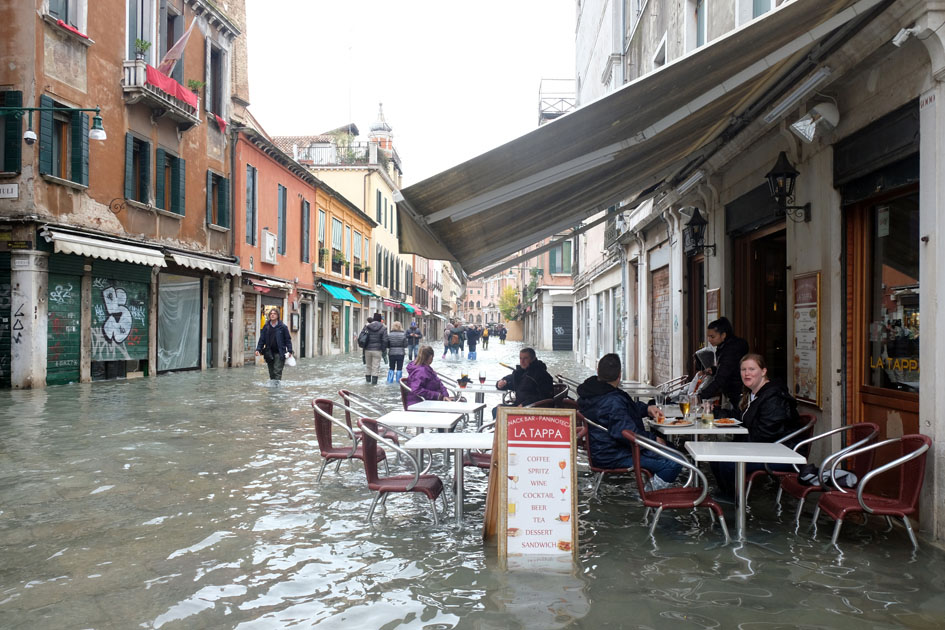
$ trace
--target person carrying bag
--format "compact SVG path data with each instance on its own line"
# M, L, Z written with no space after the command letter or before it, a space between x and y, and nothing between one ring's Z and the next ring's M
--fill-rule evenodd
M261 331L255 352L255 356L262 356L266 362L269 370L270 379L278 381L282 379L283 368L287 359L292 358L294 362L291 338L288 328L280 319L279 309L274 307L268 312L268 321Z

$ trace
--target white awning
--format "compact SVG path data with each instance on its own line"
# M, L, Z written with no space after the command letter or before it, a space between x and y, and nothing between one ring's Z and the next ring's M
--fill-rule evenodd
M395 198L399 211L401 252L459 262L466 273L473 273L543 239L573 227L615 203L639 197L686 173L689 165L709 157L723 145L732 120L740 120L804 59L823 37L875 8L882 0L793 0L603 97L495 149L402 190Z
M240 267L234 264L208 258L191 256L172 252L170 255L174 262L184 267L192 269L211 271L216 273L234 276L239 276L241 273Z
M286 290L292 290L292 285L288 283L284 282L267 279L265 279L265 283L269 286L273 288L281 289Z
M55 253L62 253L150 266L166 267L165 257L161 250L83 236L47 228L41 233L48 242L53 242Z

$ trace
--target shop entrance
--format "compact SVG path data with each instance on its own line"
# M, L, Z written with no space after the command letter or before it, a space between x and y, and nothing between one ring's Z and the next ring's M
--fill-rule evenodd
M788 384L787 279L786 234L784 224L780 223L745 235L735 240L735 263L734 326L736 333L748 341L750 351L761 354L765 357L769 376Z
M919 309L919 267L917 245L919 241L919 202L917 185L890 194L870 198L845 209L847 240L846 263L846 295L848 307L846 340L847 422L876 422L880 427L880 439L893 438L904 434L919 433L920 316ZM895 493L898 476L891 473L876 480L879 491ZM877 462L887 462L896 456L895 449L877 452Z
M304 358L308 356L307 348L308 344L309 305L308 303L301 303L301 310L300 335L300 352L299 356Z

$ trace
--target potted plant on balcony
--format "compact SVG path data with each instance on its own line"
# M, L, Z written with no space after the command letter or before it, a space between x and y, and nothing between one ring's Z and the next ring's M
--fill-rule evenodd
M205 82L199 80L193 79L187 79L187 86L193 93L198 94L200 89L205 85Z
M136 60L143 61L145 60L147 52L151 46L151 42L139 38L135 40L135 52Z
M324 266L328 258L330 251L328 248L319 248L319 260L321 265Z

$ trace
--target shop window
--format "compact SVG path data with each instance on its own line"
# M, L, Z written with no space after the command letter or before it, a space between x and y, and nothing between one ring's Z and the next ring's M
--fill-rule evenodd
M920 371L919 354L920 325L919 298L919 210L918 195L913 195L874 206L870 210L870 234L872 261L869 280L870 294L870 317L868 331L869 365L865 373L866 385L909 392L918 392Z

